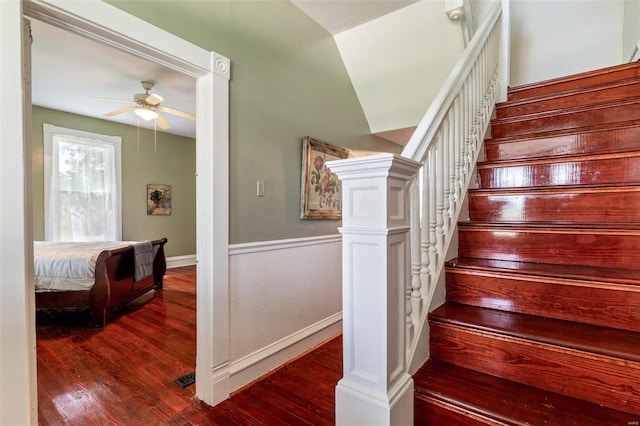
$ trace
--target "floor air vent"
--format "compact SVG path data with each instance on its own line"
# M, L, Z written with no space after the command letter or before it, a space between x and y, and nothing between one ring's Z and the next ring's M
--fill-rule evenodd
M189 373L174 380L174 384L175 383L182 388L184 388L194 383L195 383L195 371L190 373Z

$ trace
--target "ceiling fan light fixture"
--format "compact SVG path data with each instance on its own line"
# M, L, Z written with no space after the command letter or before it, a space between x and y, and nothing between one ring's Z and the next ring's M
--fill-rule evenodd
M152 120L157 118L158 117L158 113L150 109L146 108L136 108L134 111L137 116L146 121Z

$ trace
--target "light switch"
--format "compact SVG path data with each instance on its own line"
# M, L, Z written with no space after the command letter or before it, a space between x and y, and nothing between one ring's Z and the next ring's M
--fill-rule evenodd
M264 195L265 189L265 185L264 181L259 181L261 180L257 181L257 196L259 197L263 197Z

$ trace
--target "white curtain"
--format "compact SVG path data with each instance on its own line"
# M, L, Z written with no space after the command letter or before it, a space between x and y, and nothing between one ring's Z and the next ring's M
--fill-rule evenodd
M120 175L120 138L116 138L115 144L112 137L62 129L51 126L49 134L45 128L45 239L51 241L114 241L121 240Z

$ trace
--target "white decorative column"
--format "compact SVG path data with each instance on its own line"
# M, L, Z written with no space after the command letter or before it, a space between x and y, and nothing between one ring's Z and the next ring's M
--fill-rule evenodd
M343 265L343 376L336 388L336 422L337 426L413 425L413 381L406 368L406 290L410 285L409 182L420 167L420 163L392 154L381 154L374 156L328 162L328 166L342 181L343 207L342 211Z

